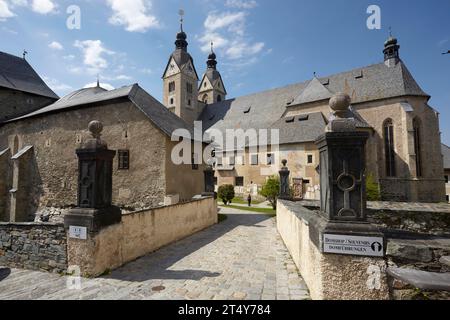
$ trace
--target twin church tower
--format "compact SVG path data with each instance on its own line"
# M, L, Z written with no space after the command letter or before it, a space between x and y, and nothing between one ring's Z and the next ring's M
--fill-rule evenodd
M163 98L163 104L171 111L188 123L192 123L197 120L206 105L211 104L225 100L227 93L221 76L217 68L217 62L212 43L211 44L211 51L207 61L207 69L202 78L198 87L199 78L194 65L194 61L187 49L188 45L186 33L183 30L183 19L181 19L181 29L176 38L175 44L176 48L170 57L163 76L164 89Z

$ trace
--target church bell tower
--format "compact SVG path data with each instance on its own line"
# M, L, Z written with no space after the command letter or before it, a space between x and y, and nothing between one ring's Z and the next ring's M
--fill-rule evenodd
M188 123L193 123L197 118L200 112L198 102L198 83L199 79L195 68L193 60L187 49L188 45L186 33L183 30L183 21L184 11L180 9L180 32L177 33L175 44L175 50L170 57L163 76L163 104L171 111Z
M213 43L211 43L211 52L208 57L207 64L207 69L204 75L200 84L199 91L198 100L206 104L211 104L225 100L227 93L220 73L217 69L217 58L214 52L213 47Z

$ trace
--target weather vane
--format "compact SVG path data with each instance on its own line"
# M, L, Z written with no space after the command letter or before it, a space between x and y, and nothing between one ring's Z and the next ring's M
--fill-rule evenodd
M183 31L183 26L185 11L182 9L179 10L180 19L181 31Z
M213 54L214 50L213 49L214 45L213 41L211 41L211 51Z

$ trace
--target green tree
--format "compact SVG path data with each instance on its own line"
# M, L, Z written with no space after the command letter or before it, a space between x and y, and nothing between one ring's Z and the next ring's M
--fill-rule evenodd
M379 188L379 184L375 182L375 180L373 174L368 174L366 180L366 188L367 200L370 201L380 201L381 197Z
M260 194L267 199L272 206L274 210L276 210L277 202L278 197L280 188L280 181L278 177L274 176L268 179L262 187Z
M226 206L229 202L230 204L232 200L235 196L234 186L232 185L223 185L219 187L218 192L218 198L220 198Z

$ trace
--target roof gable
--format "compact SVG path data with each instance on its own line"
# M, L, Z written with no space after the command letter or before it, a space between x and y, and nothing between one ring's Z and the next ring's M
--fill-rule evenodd
M0 87L16 90L33 94L54 99L60 99L45 83L26 60L0 51Z
M190 136L178 135L189 138L193 137L193 128L180 118L171 112L157 100L150 95L138 85L132 85L109 91L94 90L95 88L82 89L70 94L51 105L29 114L22 117L5 122L5 123L14 122L34 117L81 108L98 104L104 104L109 101L113 101L119 99L127 99L131 102L159 129L170 138L176 129L184 129L191 134ZM87 90L91 94L83 94Z
M194 62L190 54L187 52L181 49L176 49L172 54L170 59L169 60L163 73L163 77L164 79L173 58L179 69L183 71L183 70L190 61L193 71L194 77L199 80L198 74L195 68Z
M302 92L294 101L291 105L296 105L308 103L318 101L330 99L332 97L333 93L329 90L315 77L314 77L307 86Z
M441 147L443 158L444 169L449 170L450 168L450 147L444 144L442 144Z

